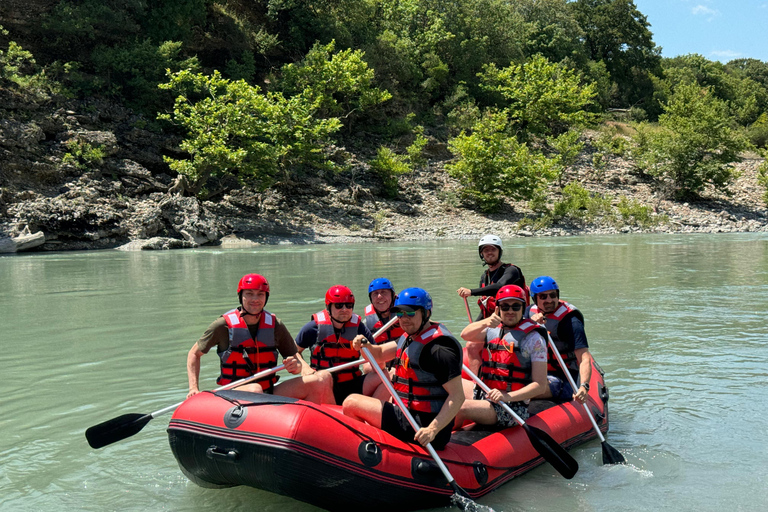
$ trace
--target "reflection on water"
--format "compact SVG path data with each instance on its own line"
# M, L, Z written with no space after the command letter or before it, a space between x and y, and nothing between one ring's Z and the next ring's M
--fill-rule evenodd
M200 249L189 251L125 253L118 251L0 256L0 366L3 370L0 418L0 510L51 510L253 510L317 510L288 498L248 488L209 490L192 485L180 473L166 442L167 416L153 420L140 434L98 451L89 449L82 434L87 427L126 412L149 413L180 401L186 393L185 354L208 324L236 303L236 282L245 272L263 272L271 282L269 309L282 318L293 334L323 305L324 292L331 284L348 284L357 296L360 314L371 278L388 276L398 289L418 285L429 290L435 301L434 315L456 333L467 323L463 304L454 291L460 286L475 287L482 270L474 241L452 242L270 247L247 250ZM757 235L727 235L588 237L507 240L503 259L521 266L528 280L544 273L556 277L565 298L584 311L591 349L606 372L611 394L611 429L607 440L628 459L628 466L602 466L599 441L573 450L581 469L573 480L566 481L544 465L478 502L497 510L762 510L768 506L765 490L768 477L764 445L768 432L762 413L768 403L768 344L764 320L768 302L768 239ZM202 386L214 387L218 359L203 357Z

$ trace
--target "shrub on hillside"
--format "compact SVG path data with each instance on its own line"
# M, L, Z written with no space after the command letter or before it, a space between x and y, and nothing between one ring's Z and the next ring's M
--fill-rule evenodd
M449 149L458 157L456 161L446 166L449 173L462 183L464 196L476 202L481 210L488 212L497 211L507 198L515 200L530 200L540 194L545 186L557 175L557 162L530 151L527 145L519 142L515 136L508 131L508 121L506 112L487 111L481 120L474 125L471 135L464 132L449 141Z
M739 160L739 152L747 147L747 142L739 133L731 128L726 104L714 96L710 87L703 88L694 83L679 85L664 107L664 113L659 118L658 128L645 123L640 125L635 141L637 145L634 153L636 164L656 180L657 186L669 196L684 198L698 195L708 185L725 190L736 174L731 164Z

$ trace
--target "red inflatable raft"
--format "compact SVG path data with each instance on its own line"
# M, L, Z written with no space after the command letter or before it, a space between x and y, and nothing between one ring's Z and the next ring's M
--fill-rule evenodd
M418 445L405 443L376 428L343 415L339 406L322 406L301 400L236 391L199 393L185 402L175 411L168 429L170 445L183 473L195 483L204 487L223 487L246 485L289 496L329 510L349 510L356 506L366 510L412 510L448 505L453 491L428 453ZM517 426L498 432L471 429L454 432L450 443L439 454L458 484L475 499L545 462L531 445L523 429ZM529 424L546 432L566 449L597 437L583 407L572 402L547 408L528 419ZM588 403L602 432L608 431L608 394L601 369L594 363Z

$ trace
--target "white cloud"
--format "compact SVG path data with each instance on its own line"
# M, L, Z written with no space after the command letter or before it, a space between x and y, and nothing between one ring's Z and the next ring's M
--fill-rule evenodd
M719 51L714 51L710 52L710 55L715 57L719 59L723 59L732 60L741 57L742 53L730 50L721 50Z
M718 10L709 8L709 7L699 4L692 8L692 14L696 15L700 15L707 16L709 21L710 21L721 13Z

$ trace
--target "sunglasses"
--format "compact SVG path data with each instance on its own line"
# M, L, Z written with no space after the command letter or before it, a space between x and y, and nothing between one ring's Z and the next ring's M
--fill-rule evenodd
M548 292L541 292L537 294L536 295L537 300L540 298L545 301L548 298L555 299L558 297L557 292L553 291L553 292L546 293Z
M517 312L515 311L520 311L523 307L523 305L519 303L516 303L512 304L499 304L499 306L500 310L505 312L511 310Z
M353 309L354 307L354 302L347 302L345 303L333 303L336 308L340 310L345 308L349 309Z
M417 311L399 311L395 312L395 314L398 318L402 318L403 316L410 317L408 318L414 317Z

